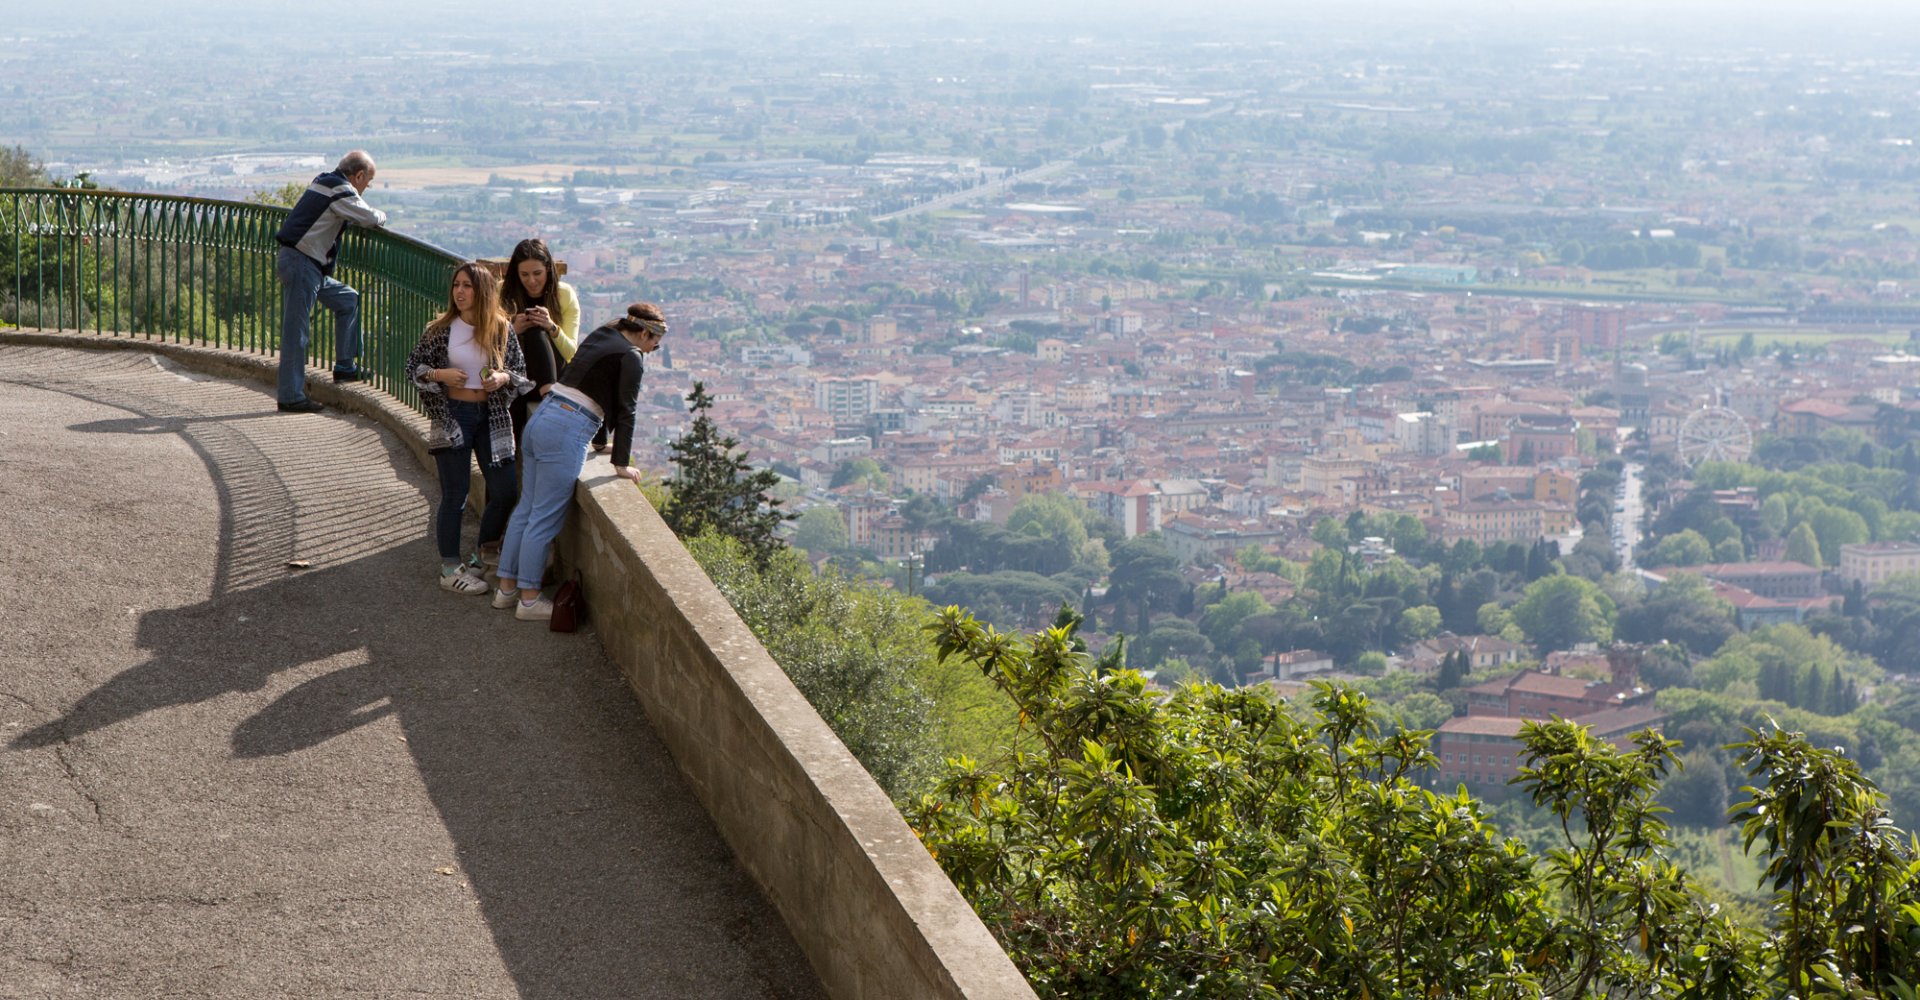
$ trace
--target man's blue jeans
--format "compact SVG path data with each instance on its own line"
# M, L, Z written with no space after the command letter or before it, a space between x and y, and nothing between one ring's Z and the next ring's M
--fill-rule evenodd
M335 322L335 361L333 369L336 373L353 371L360 346L359 293L351 287L324 274L319 263L297 249L282 246L276 259L276 269L281 286L283 308L277 393L279 403L297 403L306 400L305 381L311 311L317 302L333 314Z
M573 496L574 486L584 465L587 445L602 419L574 400L551 394L538 406L527 425L520 445L523 463L520 501L509 519L502 544L498 575L502 585L516 579L523 590L541 588L549 548L564 524Z

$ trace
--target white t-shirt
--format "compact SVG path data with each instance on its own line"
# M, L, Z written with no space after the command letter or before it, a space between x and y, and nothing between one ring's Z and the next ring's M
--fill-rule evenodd
M462 319L456 318L451 323L448 350L450 366L466 373L465 389L483 389L480 371L489 364L487 351L475 340L475 328Z

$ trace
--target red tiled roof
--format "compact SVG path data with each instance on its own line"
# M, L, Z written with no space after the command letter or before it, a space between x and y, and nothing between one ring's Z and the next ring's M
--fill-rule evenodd
M1600 710L1575 717L1572 721L1591 728L1596 736L1606 738L1635 733L1662 722L1668 718L1666 713L1649 704L1642 704Z
M1460 734L1504 736L1510 738L1516 737L1527 720L1515 717L1493 716L1461 716L1448 719L1436 731L1442 734Z
M1523 670L1506 679L1489 681L1468 688L1468 693L1500 696L1516 691L1533 694L1543 694L1574 699L1583 699L1594 682L1578 678L1550 674L1535 670Z
M1755 593L1747 589L1715 580L1710 583L1711 588L1716 596L1726 600L1737 609L1756 609L1782 607L1785 603Z
M1580 678L1549 674L1537 671L1525 671L1510 681L1507 690L1535 694L1542 694L1574 699L1584 698L1595 682Z
M1779 411L1796 414L1808 414L1829 418L1839 418L1848 416L1851 412L1849 406L1821 399L1804 399L1779 405Z
M1734 575L1741 576L1795 575L1820 572L1815 568L1796 561L1753 561L1747 562L1697 565L1688 569L1706 576Z

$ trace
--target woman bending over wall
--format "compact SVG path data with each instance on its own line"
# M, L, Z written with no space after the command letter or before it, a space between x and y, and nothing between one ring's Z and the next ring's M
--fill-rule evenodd
M644 355L657 349L668 329L661 310L650 302L630 305L625 316L591 331L529 420L523 440L523 501L513 510L500 551L499 588L492 599L494 608L515 607L515 617L526 621L551 619L552 603L540 593L548 550L564 524L577 478L585 463L586 446L603 421L613 427L613 472L622 479L637 480L640 473L630 465L634 420L644 369Z

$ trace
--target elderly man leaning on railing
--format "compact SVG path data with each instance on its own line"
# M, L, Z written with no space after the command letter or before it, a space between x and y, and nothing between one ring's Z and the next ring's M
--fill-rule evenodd
M373 227L385 225L386 214L369 206L361 197L377 172L371 156L361 149L347 153L333 170L316 176L275 234L281 246L276 262L283 303L277 409L283 412L312 413L325 408L305 395L305 374L310 318L316 300L335 317L335 358L332 375L336 383L359 381L363 377L356 363L360 342L359 291L332 277L342 235L349 223Z

